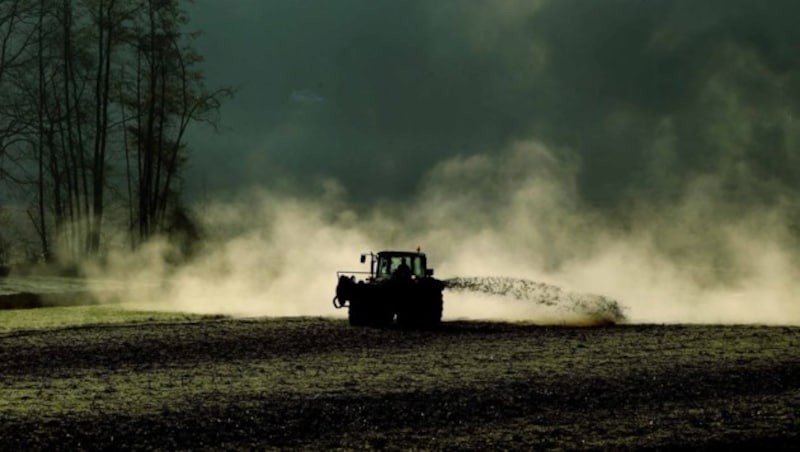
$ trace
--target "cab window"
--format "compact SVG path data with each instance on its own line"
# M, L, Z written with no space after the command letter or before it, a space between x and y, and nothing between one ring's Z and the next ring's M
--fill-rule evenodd
M420 256L394 256L388 257L388 256L381 259L378 264L378 276L391 276L400 266L404 260L408 263L412 274L418 277L425 277L422 259Z
M412 271L413 274L418 277L424 277L424 271L421 257L417 256L413 258L411 267Z

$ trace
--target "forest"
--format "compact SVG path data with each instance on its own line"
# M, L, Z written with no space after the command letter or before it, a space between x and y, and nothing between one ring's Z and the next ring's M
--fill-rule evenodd
M195 227L181 197L182 174L190 155L185 136L193 122L217 123L220 103L232 93L229 88L207 89L201 67L202 57L192 45L199 32L191 30L184 0L3 0L0 4L0 263L19 257L36 262L75 262L103 255L110 247L136 247L153 236L163 234L191 237ZM10 226L14 216L24 216L25 229L33 234L21 238Z

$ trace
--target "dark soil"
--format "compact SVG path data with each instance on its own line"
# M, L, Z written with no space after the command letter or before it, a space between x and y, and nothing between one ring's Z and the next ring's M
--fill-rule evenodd
M438 331L408 331L348 327L345 320L305 318L266 320L228 320L87 327L10 333L0 338L0 450L127 449L268 449L272 448L327 449L637 449L710 448L795 449L800 439L800 328L740 326L627 325L581 328L471 322L445 322Z

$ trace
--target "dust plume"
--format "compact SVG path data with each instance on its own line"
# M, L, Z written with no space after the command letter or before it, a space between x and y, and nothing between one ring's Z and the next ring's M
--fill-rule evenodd
M756 205L726 198L728 179L716 173L696 177L674 202L652 203L642 196L633 196L625 209L605 210L589 206L578 194L577 177L581 162L532 140L513 144L500 158L471 157L447 161L433 172L425 197L430 204L426 210L435 212L436 219L426 227L433 233L431 255L443 257L440 266L454 276L472 275L522 278L563 287L567 290L601 295L620 302L630 322L781 323L800 323L798 271L797 244L791 226L791 209L781 203ZM758 181L738 175L740 184L758 185ZM775 199L781 199L781 191L775 188ZM485 305L484 312L491 312L491 305Z
M721 182L710 175L695 182L677 203L657 207L631 205L630 210L612 215L586 205L577 193L578 159L558 157L551 149L535 141L516 142L501 153L453 158L438 165L427 174L425 185L411 202L380 204L360 209L349 205L339 183L326 181L323 195L313 199L256 192L241 200L204 205L201 214L208 237L200 252L187 265L169 265L170 245L155 241L135 254L112 255L104 267L92 269L96 277L124 279L130 289L127 298L134 306L247 316L345 315L331 306L338 270L368 270L358 263L359 254L369 250L423 248L438 277L446 281L444 318L498 319L546 323L672 322L799 324L797 262L788 245L793 238L780 208L740 210L725 204L715 192Z
M800 215L798 167L800 68L793 43L798 42L797 2L777 0L769 5L742 0L685 3L620 0L506 1L501 6L453 1L415 1L389 7L371 1L353 0L343 5L326 2L255 2L237 10L217 2L198 2L194 17L204 18L209 75L227 83L228 68L236 67L249 88L223 111L233 132L223 136L196 136L188 193L205 193L194 209L207 233L202 247L186 265L171 265L171 244L155 242L134 255L119 253L95 273L123 279L144 293L130 298L168 308L247 315L344 315L330 306L337 270L359 270L360 252L422 247L440 279L447 280L531 281L534 297L518 299L489 290L446 290L444 317L564 322L564 309L541 302L545 287L617 301L628 322L800 323ZM308 24L300 34L292 24Z
M179 265L170 264L175 249L169 242L155 240L134 254L122 252L111 255L102 267L90 267L87 272L97 280L115 279L126 283L122 301L135 308L176 310L201 313L217 313L241 316L260 316L330 315L335 271L346 261L343 257L352 257L370 246L366 236L352 225L353 219L350 213L320 202L312 203L295 199L277 199L263 193L254 193L247 199L204 206L203 222L208 235L200 251L190 262Z

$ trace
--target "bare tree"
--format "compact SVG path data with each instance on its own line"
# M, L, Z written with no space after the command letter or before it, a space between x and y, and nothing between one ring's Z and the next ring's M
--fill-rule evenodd
M129 215L122 221L129 224L133 245L170 229L181 215L180 176L188 156L184 132L195 121L213 121L221 100L230 93L227 89L208 91L204 85L199 56L191 47L194 35L183 32L187 19L180 0L4 0L0 5L0 148L0 173L30 197L29 215L41 243L42 254L48 258L57 250L60 259L73 260L102 253L108 207L128 206Z
M30 63L29 50L35 43L37 28L31 24L35 22L36 13L35 8L36 4L34 0L3 0L0 4L0 158L6 157L6 153L18 143L20 134L25 125L21 118L13 113L16 106L13 84L9 79L17 74ZM0 160L0 180L5 173Z
M184 137L189 124L195 121L213 122L221 101L232 94L228 88L210 91L205 88L202 74L198 69L201 58L190 45L196 35L182 33L180 28L186 24L186 17L177 0L158 1L148 0L146 17L138 39L136 93L128 98L136 100L132 108L136 113L136 124L131 132L135 142L138 189L136 193L138 200L137 222L139 238L143 240L170 228L170 217L181 207L176 182L186 161Z

